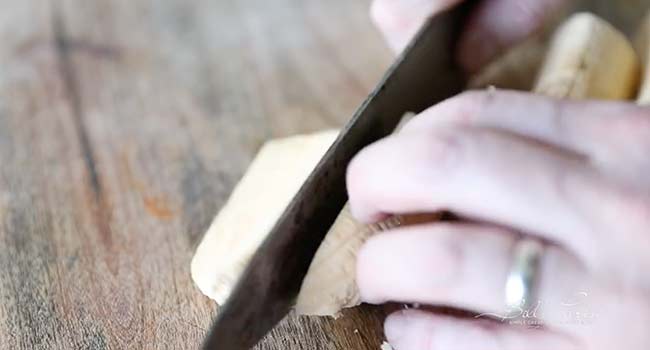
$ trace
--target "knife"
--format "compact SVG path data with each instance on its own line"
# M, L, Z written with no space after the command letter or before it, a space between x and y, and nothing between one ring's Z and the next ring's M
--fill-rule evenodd
M391 133L406 112L418 113L428 107L461 91L465 85L464 75L455 62L455 46L462 25L473 1L466 1L460 5L429 19L385 75L379 84L357 111L303 185L267 237L253 256L226 303L219 309L217 317L203 345L204 350L242 350L251 348L286 315L294 304L311 262L324 237L347 201L345 174L347 166L353 156L365 146Z

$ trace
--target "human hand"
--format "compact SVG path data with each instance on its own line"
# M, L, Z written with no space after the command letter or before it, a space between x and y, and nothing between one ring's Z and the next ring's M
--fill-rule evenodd
M459 61L466 70L471 73L475 72L505 49L521 41L540 28L546 19L570 0L487 0L480 3L471 17L459 43L458 54ZM414 35L425 20L429 17L461 2L463 0L374 0L371 7L371 16L374 22L383 33L390 47L396 52L401 51Z
M543 326L538 329L485 319L462 319L410 309L389 315L384 328L388 340L398 350L500 349L505 350L625 349L638 350L650 348L650 244L650 109L627 103L562 101L524 93L498 91L465 93L434 106L414 118L398 133L368 146L355 157L348 168L347 182L352 213L362 222L373 222L394 214L449 210L473 222L431 223L395 229L372 237L358 254L357 282L364 301L375 303L391 301L450 306L496 316L505 314L504 287L512 257L512 247L523 234L547 241L539 271L538 307L530 317Z

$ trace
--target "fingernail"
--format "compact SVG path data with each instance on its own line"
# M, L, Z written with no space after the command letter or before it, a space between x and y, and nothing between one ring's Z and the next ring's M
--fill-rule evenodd
M384 327L385 336L390 343L395 343L399 341L399 339L403 337L407 331L408 327L408 321L406 316L401 313L396 313L391 315L386 319Z

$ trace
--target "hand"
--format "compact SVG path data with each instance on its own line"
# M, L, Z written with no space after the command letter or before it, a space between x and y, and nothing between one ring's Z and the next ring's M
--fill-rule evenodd
M469 20L467 27L462 36L458 54L460 62L467 71L471 73L475 72L505 49L517 43L528 36L541 27L545 20L569 0L487 0L481 2L475 12ZM414 35L425 20L429 17L461 2L463 0L374 0L371 7L371 16L373 20L383 33L390 47L396 52L401 51Z
M634 350L650 349L650 128L650 109L627 103L560 101L522 92L467 92L439 104L418 115L398 133L368 146L355 157L348 168L347 182L352 213L361 221L372 222L393 214L448 210L473 221L428 224L401 228L376 235L359 252L357 270L358 285L363 299L374 304L390 301L443 305L494 315L504 315L504 285L512 257L511 248L521 234L533 236L548 242L539 271L539 308L532 317L544 326L538 330L483 318L461 319L410 309L389 316L384 327L387 338L398 350L502 349L507 350L623 349Z

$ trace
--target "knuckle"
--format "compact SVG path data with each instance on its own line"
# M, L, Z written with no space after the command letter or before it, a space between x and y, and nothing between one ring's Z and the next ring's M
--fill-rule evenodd
M433 129L450 126L471 126L481 124L481 119L490 118L491 113L483 113L491 105L496 105L501 104L504 99L511 100L514 96L508 96L505 92L472 90L463 92L429 108L415 117L404 125L401 131L415 131L419 129Z
M460 163L465 156L468 142L471 138L467 136L467 132L460 128L452 127L434 130L427 134L422 141L425 153L425 161L434 166L430 167L438 173L446 173L451 172L458 167Z
M526 99L530 99L530 97L522 94L505 91L487 89L489 90L472 90L466 91L444 102L443 102L446 114L462 125L467 125L478 124L483 119L496 118L499 113L494 113L494 111L498 111L507 106L521 103Z
M493 96L493 92L491 92L472 90L474 91L466 91L448 100L446 107L450 113L447 113L458 122L462 124L472 124L480 113L479 112L487 103L490 96Z

